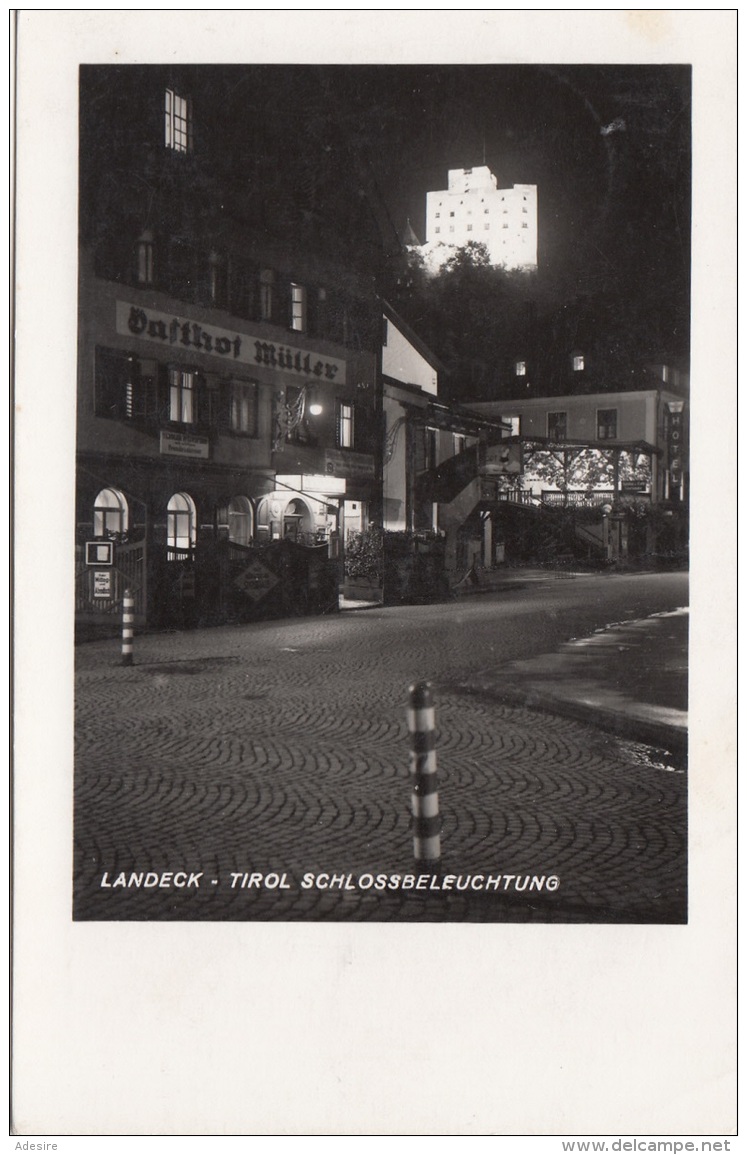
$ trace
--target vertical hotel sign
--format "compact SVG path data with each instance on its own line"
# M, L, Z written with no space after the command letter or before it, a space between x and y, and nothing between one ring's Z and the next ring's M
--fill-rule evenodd
M667 407L669 412L668 453L670 492L670 497L679 497L681 492L684 468L684 402L670 402Z

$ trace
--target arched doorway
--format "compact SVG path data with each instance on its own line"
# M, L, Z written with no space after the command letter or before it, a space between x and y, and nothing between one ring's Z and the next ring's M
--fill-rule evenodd
M288 540L310 542L313 538L315 527L315 520L313 512L307 502L301 497L294 497L288 502L283 515L283 537Z

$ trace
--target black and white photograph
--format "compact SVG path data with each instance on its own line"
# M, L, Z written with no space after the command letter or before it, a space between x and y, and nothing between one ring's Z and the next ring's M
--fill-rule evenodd
M76 493L76 613L75 918L85 919L298 919L685 922L687 918L687 640L691 69L686 66L128 65L83 65L80 75L80 230Z
M733 699L703 705L704 567L717 602L732 563L728 495L732 466L700 468L714 505L698 513L699 413L722 387L716 343L697 359L700 282L694 272L704 99L696 51L677 51L677 12L522 14L518 24L535 49L500 50L508 13L316 12L271 12L93 13L29 14L38 58L43 22L81 32L60 70L59 106L39 107L68 195L58 258L65 274L33 314L15 287L27 346L44 348L65 422L61 470L38 460L17 482L17 547L32 564L16 641L22 658L36 622L62 620L62 658L42 660L17 709L21 734L46 728L41 689L57 679L64 737L38 829L18 823L22 918L43 889L32 840L65 848L53 889L74 940L139 965L140 951L257 951L254 999L293 963L326 942L335 972L365 946L367 979L411 953L423 970L422 1037L436 962L490 988L488 957L543 985L541 960L553 955L575 991L578 944L595 975L656 954L655 978L618 980L645 1003L660 997L664 964L704 918L702 871L714 847L703 835L704 795L722 790ZM464 1089L453 1110L408 1113L400 1091L380 1118L363 1092L365 1064L356 1058L357 1108L324 1089L316 1105L284 1117L270 1099L201 1116L197 1099L165 1118L163 1133L204 1126L206 1131L548 1134L678 1128L665 1095L630 1120L614 1108L534 1109L523 1098L502 1110ZM728 1096L719 1080L681 1113L688 1131L729 1132ZM731 304L731 160L711 263L725 262L721 298ZM113 1108L111 1131L158 1131L159 1107ZM37 510L64 517L64 556L49 560ZM282 17L302 19L305 49L280 49ZM21 355L17 382L19 436L28 450L42 447L26 429ZM547 32L562 18L577 23L583 52ZM699 547L699 528L722 519L720 554ZM641 51L593 48L595 24ZM329 1028L364 997L357 984L355 1002L331 994ZM477 40L471 54L448 46L462 19ZM593 1020L611 993L602 979L581 1015ZM673 1037L662 1029L643 1066L669 1055ZM560 1014L578 1044L578 992ZM53 184L32 199L63 219ZM670 1014L689 983L681 977L659 1004ZM709 769L703 718L721 730ZM177 15L190 27L189 48L168 32ZM363 32L375 16L393 21L392 34ZM54 371L54 337L63 327L66 355ZM699 14L723 36L730 14ZM710 625L716 649L729 594ZM20 84L18 138L23 158L25 108ZM74 1128L103 1129L78 1111ZM710 1020L726 1032L728 1007Z

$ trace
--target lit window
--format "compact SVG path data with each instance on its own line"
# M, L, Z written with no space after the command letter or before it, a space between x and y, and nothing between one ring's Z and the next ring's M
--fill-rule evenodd
M597 411L597 438L600 440L617 439L617 409L602 409Z
M304 286L297 284L291 284L291 328L296 331L301 332L305 332L307 325L306 309L307 307L307 299L306 290Z
M232 384L230 396L229 423L232 432L249 436L256 436L257 418L257 386L253 384Z
M583 371L585 368L585 360L583 354L574 354L572 358L572 367L575 372Z
M191 151L191 113L189 99L181 96L171 89L167 89L165 93L165 147L184 153Z
M128 507L125 497L120 491L113 489L103 489L96 498L94 505L93 533L95 538L104 537L113 537L126 534L128 527Z
M509 416L501 415L498 420L504 425L510 427L503 432L503 437L519 436L521 429L521 420L520 416Z
M170 499L167 506L167 545L172 550L191 550L196 544L196 525L197 519L195 503L187 493L176 493ZM174 555L168 555L170 560L175 560Z
M196 419L195 386L195 373L174 367L169 367L169 420L185 424L193 424Z
M526 376L526 362L521 360L515 361L515 372L516 376Z
M547 416L547 432L548 438L553 441L562 441L566 439L567 433L567 412L550 412Z
M337 434L338 432L338 447L343 448L352 448L354 435L353 406L339 401L338 406Z

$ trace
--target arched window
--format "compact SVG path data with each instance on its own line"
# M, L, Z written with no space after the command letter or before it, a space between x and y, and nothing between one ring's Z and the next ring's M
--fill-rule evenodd
M108 488L101 491L96 497L94 506L93 532L95 537L112 537L116 535L126 535L128 528L128 507L124 495L118 490Z
M231 499L228 505L229 540L241 545L249 545L252 539L253 520L251 503L246 496L238 496Z
M176 493L170 499L167 506L167 543L170 548L184 550L194 548L196 541L196 528L197 520L196 509L193 499L186 493Z

